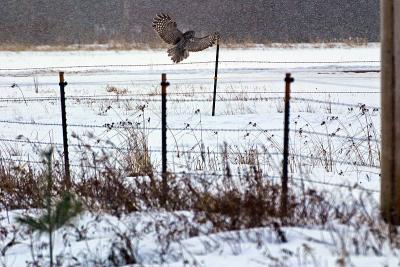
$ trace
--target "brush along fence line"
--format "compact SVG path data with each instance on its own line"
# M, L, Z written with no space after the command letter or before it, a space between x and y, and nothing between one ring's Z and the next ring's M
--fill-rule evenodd
M318 180L314 180L306 177L297 177L290 174L289 181L292 182L306 182L312 184L326 185L326 186L343 188L351 190L356 190L363 191L369 193L380 193L380 190L364 188L357 183L351 184L338 183L326 182ZM246 174L229 174L213 172L197 171L198 172L190 171L184 171L180 172L167 172L177 178L183 176L200 177L204 176L211 177L222 177L224 176L240 178ZM0 163L8 162L16 165L17 166L22 166L27 165L31 167L36 165L37 166L43 166L44 163L41 161L37 161L22 159L0 158ZM70 167L81 168L98 169L98 167L93 166L89 165L75 164L70 164ZM280 180L282 176L274 176L265 174L261 174L262 178L273 180ZM153 174L161 176L163 172L153 171ZM57 164L65 165L62 163L58 162ZM161 150L156 151L160 152Z

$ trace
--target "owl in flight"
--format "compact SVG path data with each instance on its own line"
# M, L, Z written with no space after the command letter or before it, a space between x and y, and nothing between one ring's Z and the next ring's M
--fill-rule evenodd
M220 38L217 32L213 34L200 38L195 37L195 31L188 31L184 33L178 30L176 22L172 20L170 16L165 14L161 13L154 18L152 27L165 42L172 45L167 51L173 62L178 63L189 56L189 52L195 52L203 50L214 45Z

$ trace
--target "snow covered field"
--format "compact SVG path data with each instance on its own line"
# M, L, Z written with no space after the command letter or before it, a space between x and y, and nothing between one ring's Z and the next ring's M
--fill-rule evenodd
M129 138L123 130L124 126L133 124L146 133L153 165L160 172L161 125L160 110L160 74L165 72L171 85L168 89L168 168L173 172L223 172L221 151L227 143L228 160L234 170L245 170L251 163L251 157L255 152L266 180L280 177L282 145L284 76L289 71L296 80L292 85L291 120L291 161L290 170L293 181L301 181L312 187L330 190L340 198L344 195L369 192L374 200L379 199L380 147L380 76L379 69L380 51L377 43L364 47L350 48L341 46L322 49L304 45L294 48L221 49L219 71L216 116L211 116L215 50L209 49L203 53L192 53L185 64L172 65L165 51L0 52L0 108L2 112L0 140L1 158L10 160L39 161L38 152L52 142L61 151L62 138L58 80L58 71L65 71L69 138L73 173L79 172L75 166L81 162L81 144L89 144L98 150L102 148L116 155L123 153L128 147ZM176 216L160 213L126 215L121 219L100 213L101 220L87 212L77 223L87 230L85 240L78 240L71 229L62 229L57 233L56 254L70 255L86 260L86 266L101 266L100 261L106 259L117 233L109 230L111 225L117 225L122 234L128 227L135 228L139 235L129 237L137 242L135 254L140 264L148 266L352 266L395 266L399 263L392 249L383 246L381 253L357 253L349 247L348 255L341 255L337 249L342 235L357 236L357 229L343 227L341 234L327 229L290 227L282 229L287 234L288 243L278 242L273 229L267 228L221 233L190 238L187 233L183 234L169 247L157 238L154 222L174 220ZM24 235L21 242L7 250L0 258L5 266L23 266L30 256L29 237ZM13 223L13 214L2 212L1 226L11 230ZM147 220L154 223L147 232L143 230ZM71 259L64 262L64 266L75 266ZM82 252L84 247L91 252L91 256ZM343 186L355 188L351 194ZM171 222L166 228L180 224ZM93 258L97 258L99 262L93 264Z
M40 124L61 124L58 81L58 71L65 71L67 104L67 116L69 132L84 138L85 133L90 132L103 141L112 140L119 149L126 145L126 138L117 132L100 126L107 125L118 125L122 122L140 123L146 130L156 167L160 157L161 139L159 128L161 124L160 113L160 73L165 72L170 83L168 101L168 150L176 152L170 154L171 170L187 170L177 152L190 152L194 155L203 149L217 153L225 141L231 146L231 152L238 152L265 146L271 154L282 152L283 105L284 77L286 72L291 72L296 81L292 85L291 130L302 130L302 134L292 132L292 152L317 157L320 152L311 153L315 146L321 147L322 143L334 143L336 151L353 146L346 137L365 139L370 135L372 140L379 140L379 109L380 102L379 83L379 46L372 44L365 48L346 48L318 49L305 46L298 49L260 49L239 50L221 49L216 110L215 118L211 114L215 51L211 48L204 53L192 53L186 64L170 65L145 65L150 64L171 64L164 51L94 52L1 52L0 93L2 98L18 98L17 102L1 102L3 113L1 138L48 142L62 144L61 126ZM336 160L355 162L359 165L380 165L376 153L372 158L364 149L367 142L359 141L361 151L331 154ZM10 152L9 143L4 143L3 157L14 156L18 159L27 159L23 151L28 151L32 144L26 143L13 144ZM82 143L70 136L72 160L78 161L79 157L74 155L74 144ZM307 132L339 135L345 138L328 138L321 135L304 134ZM360 104L370 108L367 117L360 117ZM303 142L313 143L306 154L302 146ZM367 128L366 120L370 120L373 127ZM29 124L8 123L4 121L33 123ZM269 175L280 175L274 170L270 170ZM35 159L35 154L29 152L29 159ZM370 189L377 189L377 183L372 183ZM380 151L375 141L373 151ZM97 65L102 67L73 67ZM239 131L222 131L225 129L236 129ZM275 156L278 166L281 158ZM47 67L54 67L50 69L35 69ZM342 102L349 105L335 105ZM355 168L344 166L346 170ZM376 180L374 174L370 181Z

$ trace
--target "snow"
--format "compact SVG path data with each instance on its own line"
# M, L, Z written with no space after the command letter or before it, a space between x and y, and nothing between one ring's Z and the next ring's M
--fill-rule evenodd
M77 231L69 227L57 231L55 235L55 255L63 255L57 257L64 267L74 262L73 256L78 257L87 266L107 266L107 259L111 250L120 240L118 235L129 233L129 237L134 247L134 254L140 266L250 266L337 266L340 259L347 263L343 266L364 266L369 263L375 266L397 266L399 258L389 252L382 251L382 256L371 256L371 254L345 255L347 248L351 254L350 247L342 249L338 241L345 235L359 235L354 231L334 232L330 229L290 227L282 227L288 242L282 243L274 230L267 228L260 228L212 234L206 234L191 238L185 231L178 233L174 240L167 244L163 239L170 229L182 224L179 220L184 216L191 216L186 213L147 213L133 214L119 218L107 215L84 213L76 222L75 229L79 229L83 234L82 239L77 237ZM34 235L30 239L27 235L23 241L9 249L2 261L8 266L24 266L26 262L32 260L30 245L33 241L37 241L36 256L43 254L44 258L38 262L46 262L47 248L39 245L46 241L46 235L41 236Z
M160 131L155 129L161 126L159 94L160 73L166 72L169 83L168 93L188 93L168 96L168 127L183 129L168 131L168 150L192 151L192 163L175 151L169 153L169 168L175 172L196 170L197 152L201 152L203 146L208 151L219 153L226 141L230 152L241 152L253 148L260 150L267 149L271 156L260 156L262 169L271 177L280 176L280 156L282 144L284 76L289 71L296 80L292 85L291 122L291 153L312 157L321 155L321 151L331 148L331 155L321 160L296 158L291 173L292 179L304 179L307 185L317 189L338 190L338 199L343 192L329 184L343 184L353 187L373 190L372 197L378 201L380 176L379 160L380 121L379 44L371 44L364 47L347 47L317 48L305 45L288 48L221 49L218 82L218 97L215 117L210 116L213 84L215 50L209 49L202 53L192 53L184 64L172 65L165 51L128 51L0 52L0 98L57 97L52 100L37 102L0 102L2 114L0 138L47 142L62 144L61 126L20 124L5 122L61 123L59 102L58 71L65 71L68 124L101 125L129 120L145 128L151 150L161 149ZM341 255L330 229L284 227L289 242L279 243L273 229L267 228L201 235L197 237L182 236L166 255L166 259L160 259L160 244L153 229L132 238L137 247L136 255L143 266L160 266L165 260L168 266L231 266L338 266L338 260L343 259L350 266L394 266L400 262L388 249L379 256L365 255ZM132 214L120 219L110 215L85 213L76 223L88 228L86 240L78 240L71 229L61 229L56 235L56 254L77 255L81 259L88 257L106 260L116 235L110 228L110 223L122 231L127 227L139 227L159 219L165 221L175 218L170 214ZM114 129L110 130L100 127L68 127L72 163L79 163L80 149L73 146L81 143L73 134L94 145L96 140L87 136L90 131L98 139L111 141L118 147L126 147L127 138ZM2 158L38 160L37 152L44 146L36 147L29 143L14 143L3 140L0 144ZM29 236L23 234L21 243L10 248L0 260L6 266L24 266L30 258ZM3 212L0 226L12 229L14 212L7 215ZM107 86L114 86L119 89L127 89L127 93L118 96L107 91ZM160 152L151 152L155 167L160 170ZM77 96L105 97L106 101L76 99ZM220 167L205 165L201 171L220 172ZM247 167L232 156L232 166L239 169ZM233 98L261 98L255 101L222 101ZM365 116L360 115L360 104L365 104L370 108ZM356 138L357 146L348 138L326 137L333 134ZM301 98L334 103L310 102ZM34 78L37 79L38 93L35 93ZM346 103L354 106L335 105L335 103ZM316 136L306 131L326 134ZM377 142L367 142L368 135ZM349 166L340 162L357 162ZM223 129L240 129L231 132ZM191 102L177 101L185 98ZM349 229L350 234L356 234L353 229Z

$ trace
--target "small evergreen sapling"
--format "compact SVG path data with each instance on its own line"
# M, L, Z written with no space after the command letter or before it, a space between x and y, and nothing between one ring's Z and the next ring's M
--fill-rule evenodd
M21 224L26 225L30 230L39 232L39 234L48 233L49 239L50 267L53 267L53 232L67 224L72 218L78 215L82 212L82 204L71 192L64 192L59 200L55 200L52 196L53 181L52 170L52 158L53 150L50 149L42 153L43 160L46 165L46 172L44 176L46 179L47 184L44 190L44 195L45 203L43 203L45 213L38 218L30 216L25 216L17 218L17 221Z

